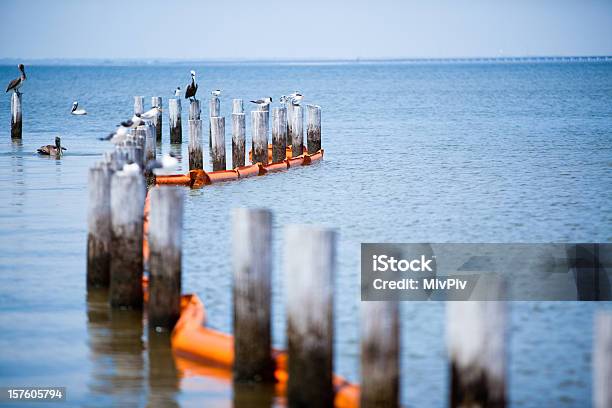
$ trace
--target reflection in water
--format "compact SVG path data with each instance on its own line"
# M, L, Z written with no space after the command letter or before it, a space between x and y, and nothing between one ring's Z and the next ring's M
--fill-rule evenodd
M149 397L147 407L178 407L179 405L176 400L179 386L178 372L171 349L170 334L166 332L158 333L149 330L148 335L149 381Z
M238 408L244 407L255 408L268 408L276 406L275 401L275 389L274 385L250 384L235 384L233 386L233 407Z
M141 311L111 310L108 305L108 292L104 290L89 290L87 298L87 324L90 352L93 367L92 380L88 383L90 404L104 406L134 406L141 405L141 399L144 392L144 346L142 336L143 328Z
M26 199L25 179L23 157L23 145L21 139L12 139L11 172L11 179L13 185L11 189L12 193L12 200L11 205L12 211L22 213L24 203Z

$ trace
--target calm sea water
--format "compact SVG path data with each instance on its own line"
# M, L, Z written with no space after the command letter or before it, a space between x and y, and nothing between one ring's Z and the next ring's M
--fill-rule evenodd
M9 134L9 94L0 99L0 229L0 386L66 385L70 405L232 406L232 391L226 381L199 376L183 366L176 367L161 338L147 343L140 315L109 313L100 294L85 295L87 169L110 145L97 140L132 113L134 95L160 96L164 97L164 108L176 85L186 86L190 69L198 70L202 100L211 89L223 88L221 113L229 118L232 98L250 99L302 90L306 102L322 105L324 162L285 173L187 192L184 237L184 289L199 294L207 308L211 327L231 331L230 210L239 206L267 207L274 211L274 344L285 344L282 277L282 225L311 222L335 228L339 234L335 303L336 344L335 371L358 382L359 248L360 242L610 242L612 233L612 63L418 65L381 63L373 64L216 64L196 66L33 66L27 68L28 80L24 90L24 141L12 143ZM591 403L591 354L593 313L611 307L610 303L515 302L511 306L510 398L514 407L587 406ZM402 402L408 407L445 407L448 380L444 341L444 305L439 303L406 303L402 305ZM51 142L59 134L68 151L60 161L36 156L36 147ZM86 117L73 117L68 113L74 99L90 112ZM7 82L18 74L15 67L0 67L0 81ZM166 111L162 152L169 152Z

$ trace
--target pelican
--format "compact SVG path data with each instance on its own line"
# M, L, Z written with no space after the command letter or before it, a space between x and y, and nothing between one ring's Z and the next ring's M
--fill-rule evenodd
M78 102L76 101L74 101L72 107L71 114L74 115L87 115L87 114L86 110L82 109L78 109Z
M194 70L191 70L190 75L191 73L191 82L187 87L185 94L185 99L190 99L195 100L195 96L197 92L198 86L195 79L196 74Z
M262 106L269 105L272 101L272 97L266 97L262 99L252 100L249 102L259 105L260 107Z
M19 64L18 67L21 73L20 77L13 80L9 83L7 87L6 92L13 91L17 94L20 95L19 89L24 83L26 79L25 69L23 64Z
M178 166L178 160L172 152L163 156L161 160L151 160L147 163L146 168L147 170L151 171L156 175L171 174Z
M217 90L213 90L211 93L212 96L218 96L216 97L220 96L222 91L218 89Z
M181 90L180 86L178 87L177 87L174 93L175 97L180 97L181 95Z
M67 148L61 147L60 141L60 137L55 137L55 145L50 145L42 146L36 151L41 155L54 156L58 157L62 156L63 152Z
M158 114L158 113L162 111L162 108L156 106L146 112L142 113L140 116L140 118L147 120L151 120L155 118Z

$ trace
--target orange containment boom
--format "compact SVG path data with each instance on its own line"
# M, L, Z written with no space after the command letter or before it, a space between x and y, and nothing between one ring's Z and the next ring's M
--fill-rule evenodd
M180 357L203 363L214 369L206 370L206 374L231 381L234 356L234 350L233 337L229 335L203 326L206 319L205 307L197 296L198 295L183 295L181 299L181 315L172 333L171 339L173 351ZM334 375L333 380L335 391L335 401L334 406L338 408L355 408L359 406L360 389L358 385L350 383L340 376ZM275 377L277 381L276 389L278 393L284 394L288 380L287 353L275 349L272 354L276 363Z
M273 157L273 146L272 144L268 144L268 163L272 163ZM292 146L290 145L286 147L286 158L291 158L292 156ZM252 161L252 150L250 150L249 153L249 161ZM303 152L307 154L307 149L305 145L303 148Z

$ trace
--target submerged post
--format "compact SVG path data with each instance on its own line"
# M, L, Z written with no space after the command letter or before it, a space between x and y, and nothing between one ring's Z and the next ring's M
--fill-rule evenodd
M219 117L220 115L220 101L218 97L214 95L212 95L210 100L209 103L209 119L213 117ZM210 121L209 122L209 146L212 150L212 137Z
M110 280L110 260L111 226L110 189L112 172L110 169L110 163L100 163L89 169L88 186L89 186L88 219L87 258L87 287L108 287Z
M245 123L245 113L232 113L232 168L240 167L245 165L245 150L246 146Z
M451 377L450 407L480 406L493 407L505 407L507 403L506 379L507 347L506 329L508 322L508 314L505 300L505 283L501 278L490 283L489 290L490 301L463 301L447 302L447 345L450 359Z
M144 97L142 96L134 96L134 114L142 114L144 111Z
M162 120L163 116L162 114L162 110L160 110L153 119L152 122L155 127L156 141L161 142L162 140ZM158 107L163 110L162 98L158 96L151 98L151 103L152 107Z
M375 302L362 302L361 345L361 379L362 383L360 408L374 407L399 407L400 371L400 361L399 357L400 349L399 310L398 303L393 301L379 301Z
M189 162L189 170L197 170L195 169L203 170L203 165L202 140L202 121L198 119L198 120L188 120L189 128L189 142L188 146Z
M243 113L244 111L243 104L243 100L241 99L233 99L232 102L232 113Z
M272 109L272 162L276 163L285 160L286 156L286 137L287 125L286 108L282 107L276 107Z
M180 98L171 98L169 101L169 116L170 138L170 143L182 143L182 134L181 111L181 102Z
M234 335L234 382L273 382L275 366L271 354L271 246L272 216L270 210L238 208L233 211L233 281L234 317L233 321Z
M200 117L201 113L200 102L198 99L190 101L189 114L189 120L197 120L201 119Z
M212 142L211 149L213 171L226 170L226 160L225 137L225 117L210 117L211 125L211 138Z
M296 157L303 154L303 110L301 106L294 106L292 114L292 122L291 131L292 139L291 143L292 147L292 157Z
M22 139L22 94L13 92L11 99L11 138L18 139Z
M317 105L307 105L307 148L309 153L311 154L315 153L321 149L321 107Z
M332 299L335 262L335 233L329 230L303 225L290 225L285 230L285 285L287 293L287 328L288 350L288 370L289 376L287 393L289 406L304 407L310 406L325 407L333 407L334 391L332 381L333 349L333 303Z
M609 311L601 311L596 314L595 319L594 337L593 364L594 385L593 390L594 408L608 408L612 407L612 387L609 386L612 382L612 313Z
M252 163L254 164L260 162L264 164L268 164L268 139L267 141L268 129L267 112L259 110L251 111L252 127L251 125L252 139Z
M179 188L170 186L159 186L151 189L150 221L148 239L150 254L149 260L150 278L149 286L148 319L150 328L161 327L168 330L172 330L180 314L181 280L183 209L183 192Z
M138 309L142 308L143 300L142 280L143 270L143 214L145 195L145 189L143 177L140 172L130 172L118 171L112 176L111 183L111 250L110 273L110 302L112 307L122 307Z

